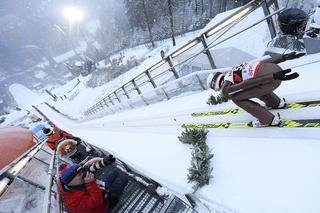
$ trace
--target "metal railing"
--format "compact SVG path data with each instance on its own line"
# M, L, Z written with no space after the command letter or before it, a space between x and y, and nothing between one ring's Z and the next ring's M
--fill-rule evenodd
M18 193L30 193L30 187L25 187L22 183L31 186L33 190L37 190L42 192L47 188L32 177L31 173L26 171L28 170L28 166L30 162L40 162L40 164L46 164L42 160L36 157L40 150L44 151L43 148L44 143L38 143L31 148L0 171L0 182L2 187L1 192L1 199L8 201L9 200L21 199L21 197L18 198L14 196ZM22 198L23 202L31 202L26 198ZM40 174L39 171L43 168L38 168L40 169L34 172ZM35 204L32 208L37 208L36 201ZM1 207L6 206L3 203ZM9 193L6 193L8 189ZM27 197L28 195L23 194ZM14 208L13 206L9 208ZM40 210L40 208L37 209Z
M4 178L3 177L16 175L30 159L32 159L35 154L42 148L43 144L44 143L39 143L37 144L36 144L20 156L2 169L0 171L0 179ZM19 164L21 164L22 161L24 163L21 165L19 165L19 170L13 168Z
M206 82L207 75L213 71L211 70L206 70L204 71L198 71L169 82L154 89L146 92L144 94L138 95L115 105L109 105L109 107L105 107L101 106L100 107L97 112L87 118L89 119L98 118L103 116L109 114L113 113L117 111L128 109L151 104L161 101L165 101L170 99L181 94L182 93L190 91L199 91L207 89ZM222 68L220 69L216 69L217 72L227 72L230 68Z
M161 86L169 83L167 82L177 82L176 80L181 78L185 75L189 74L193 72L193 68L190 64L195 57L205 54L206 61L207 65L206 70L217 68L211 53L210 49L243 32L264 21L267 21L271 36L274 37L275 35L274 25L271 17L283 10L278 10L271 15L269 7L274 4L276 9L278 9L277 0L253 0L212 27L208 30L173 52L166 57L113 91L85 111L84 115L92 118L93 115L97 116L108 111L108 113L113 113L122 109L133 108L139 103L146 105L159 101L170 99L171 95ZM242 20L259 7L262 7L265 15L263 19L258 21L251 26L222 40L218 40L235 25ZM201 89L205 89L205 80L198 75L196 75L196 79L200 84ZM150 93L156 93L155 99L152 100L148 97ZM180 91L184 84L180 82ZM189 64L189 71L187 68Z
M48 180L45 192L44 200L43 205L43 209L42 209L44 213L49 213L50 211L51 206L52 192L52 188L55 176L54 171L54 166L56 159L56 150L55 150L51 157L51 158L48 171ZM59 210L59 212L61 212L60 208ZM55 174L58 175L58 174L59 173ZM58 206L60 207L60 205Z

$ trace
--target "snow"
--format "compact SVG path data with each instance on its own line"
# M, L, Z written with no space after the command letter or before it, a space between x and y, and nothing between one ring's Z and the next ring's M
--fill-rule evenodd
M85 42L81 42L80 45L80 46L73 50L63 54L59 55L55 57L54 56L54 60L58 63L60 63L64 62L73 57L77 54L85 51L87 47L87 44Z
M35 78L36 77L40 79L45 79L46 75L47 76L45 72L41 70L39 71L35 74Z
M33 91L20 84L13 84L9 86L9 90L12 95L14 98L18 106L27 109L31 109L32 105L38 103L39 103L43 100L41 100L39 95Z
M320 130L316 128L304 129L271 129L259 129L211 130L208 135L207 142L215 156L212 162L214 177L209 186L205 186L196 193L198 197L210 203L215 203L238 212L319 212L320 205L316 200L320 190L319 177L320 179L319 160L320 143L318 143L320 136ZM212 91L205 91L200 93L182 97L121 113L82 123L72 122L53 112L45 106L40 107L52 121L64 129L99 147L109 151L130 165L169 188L173 189L181 194L191 192L192 185L187 182L187 170L190 166L191 153L190 146L181 144L177 138L183 130L179 127L182 123L200 121L190 117L191 112L213 109L209 106L204 103ZM275 92L289 101L312 100L320 98L317 80L320 53L280 64L282 68L300 66L292 70L299 73L300 77L296 80L284 82ZM281 112L282 118L320 118L320 109L308 110L304 109ZM254 118L247 114L236 116L220 116L202 119L201 122L233 121L249 120ZM232 101L218 106L215 109L235 107ZM304 83L308 81L308 86Z
M5 119L5 121L4 122L0 124L0 127L5 126L10 126L17 125L17 124L20 120L24 119L24 118L27 114L28 113L24 110L19 111L13 110L9 112L9 114L1 116L1 118L4 117Z
M97 20L94 20L90 21L90 22L86 24L86 29L90 32L88 33L95 34L97 30L100 26L100 22Z
M261 213L299 213L303 212L316 213L320 212L320 204L317 199L320 195L320 167L319 163L320 159L320 128L297 128L293 129L269 128L259 129L217 129L209 131L207 143L214 155L212 162L213 172L213 178L209 184L197 191L196 196L213 208L220 206L234 212ZM255 119L247 113L233 115L197 118L191 117L192 112L224 109L237 107L231 102L215 106L206 106L206 100L213 91L204 91L174 98L170 100L85 122L76 122L68 119L52 110L44 104L38 105L39 109L56 125L94 145L108 151L145 175L174 191L181 194L192 192L192 185L186 181L191 158L191 147L180 143L177 138L183 130L180 124L198 122L203 123L250 120ZM318 69L320 65L320 54L314 54L280 64L284 68L291 68L295 72L299 73L300 77L294 80L283 82L275 93L289 101L320 100L320 88L318 82L320 75ZM77 88L78 94L71 100L58 101L55 105L65 113L77 114L102 96L159 60L159 48L150 54L151 58L138 68L134 69L101 87L92 89L85 87L84 83L87 79L81 79L81 84ZM268 38L266 24L254 29L258 33L245 34L221 46L221 48L234 47L252 54L258 56L263 52ZM320 118L320 109L316 108L280 110L282 118ZM61 95L70 89L70 84L60 88L56 88L54 92ZM200 32L195 32L183 37L185 42ZM258 13L249 20L260 20ZM24 91L20 91L20 95L27 97ZM256 39L254 44L249 42L252 38Z

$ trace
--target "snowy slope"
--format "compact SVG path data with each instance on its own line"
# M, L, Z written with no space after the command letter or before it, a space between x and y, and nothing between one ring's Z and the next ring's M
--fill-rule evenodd
M18 106L27 109L31 109L31 105L34 104L41 103L42 100L39 95L20 84L12 84L11 86L10 84L9 90L12 95L17 103Z
M207 142L215 156L212 163L214 178L209 185L198 191L196 195L209 202L221 205L239 212L297 212L320 212L320 204L316 201L320 191L320 169L319 160L320 142L320 128L298 129L263 128L261 129L227 129L210 130ZM163 184L181 193L191 192L191 184L187 183L187 170L190 165L191 151L189 146L181 144L177 138L181 132L180 124L184 122L194 122L190 115L191 111L208 110L213 108L204 104L211 91L206 91L200 93L183 97L95 120L79 124L67 120L53 112L45 106L40 107L58 126L82 138L95 145L111 152L139 170ZM291 67L300 66L292 70L299 72L300 76L297 80L285 82L275 91L278 95L286 97L288 101L320 99L320 88L317 81L320 53L281 64L284 67ZM282 118L320 118L320 109L282 110ZM201 119L201 122L208 122L229 120L238 121L254 118L247 114L242 114L235 116L221 116ZM235 107L231 101L214 108L216 109ZM304 65L313 61L316 63Z

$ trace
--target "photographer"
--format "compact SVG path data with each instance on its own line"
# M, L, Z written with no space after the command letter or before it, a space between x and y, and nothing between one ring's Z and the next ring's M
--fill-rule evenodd
M100 175L99 174L99 179L104 181L105 187L105 192L108 197L108 199L110 202L110 207L112 208L116 205L120 198L124 189L128 182L128 178L126 174L125 174L119 169L115 166L111 164L108 163L108 158L113 155L108 155L110 156L103 159L105 160L96 160L95 163L91 164L89 163L91 162L95 160L96 159L92 159L85 163L83 167L84 167L84 172L86 172L95 173L99 171ZM86 164L90 164L89 166Z
M62 196L62 200L68 212L77 213L82 213L88 212L97 213L108 212L110 209L110 201L109 194L106 199L105 192L112 191L112 188L106 188L106 190L99 188L95 180L94 173L98 169L108 170L107 166L113 163L116 159L111 155L110 155L92 164L88 167L83 167L78 164L66 165L68 164L61 164L59 169L60 171L60 177L58 181L58 186ZM112 184L105 186L111 186L119 180L113 179L110 175L105 177L104 181ZM119 193L121 193L125 186L124 186Z

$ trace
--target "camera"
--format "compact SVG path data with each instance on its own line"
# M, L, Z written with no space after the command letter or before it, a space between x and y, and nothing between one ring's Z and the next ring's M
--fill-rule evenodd
M99 170L103 168L108 165L112 164L116 159L112 156L114 155L107 155L109 156L105 156L103 159L99 160L88 166L84 166L82 169L82 171L84 175L84 178L87 173L88 172L95 173ZM90 162L89 160L87 163Z

